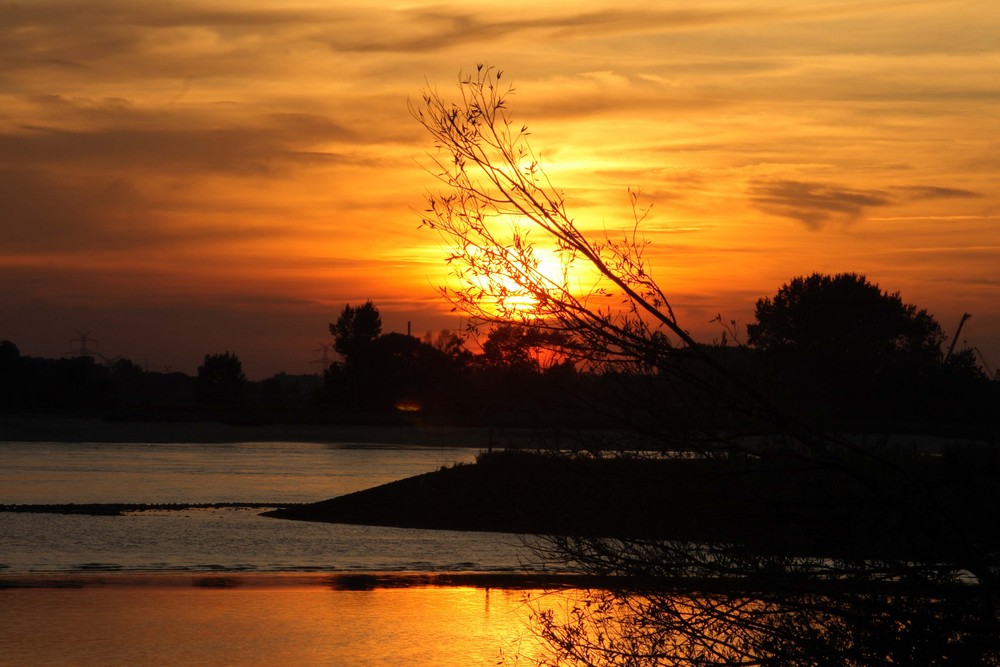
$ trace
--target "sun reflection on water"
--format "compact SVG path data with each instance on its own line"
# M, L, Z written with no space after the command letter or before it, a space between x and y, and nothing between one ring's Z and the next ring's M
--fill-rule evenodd
M96 579L81 588L16 588L2 591L0 610L0 664L30 664L96 666L154 664L219 666L224 665L430 665L464 667L529 661L541 649L528 628L530 591L466 587L414 587L341 590L311 582L303 584L285 580L277 584L259 577L174 578L164 577L130 581L128 577Z

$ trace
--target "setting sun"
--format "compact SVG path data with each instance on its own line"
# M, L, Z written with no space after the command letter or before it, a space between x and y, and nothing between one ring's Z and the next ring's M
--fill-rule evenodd
M499 251L468 247L462 250L469 259L469 267L455 270L446 283L448 290L472 290L486 311L497 318L524 321L546 317L542 295L568 292L578 297L584 292L580 262L574 262L569 251L550 250L536 245L508 245Z

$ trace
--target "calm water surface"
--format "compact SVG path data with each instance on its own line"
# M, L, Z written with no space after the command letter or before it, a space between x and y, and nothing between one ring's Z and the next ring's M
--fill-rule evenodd
M521 664L538 649L528 628L524 592L479 588L400 585L370 590L347 590L317 582L316 576L342 577L365 572L397 573L401 577L423 573L470 572L516 573L526 556L521 540L514 535L413 530L286 521L260 517L257 510L235 508L140 512L120 518L0 512L0 665L470 665ZM0 503L21 504L120 502L275 503L317 501L473 459L478 449L303 443L169 444L20 443L0 441Z
M260 517L260 509L235 508L174 511L146 511L120 517L15 513L0 513L0 534L7 538L0 554L0 574L90 571L241 571L264 572L366 570L411 571L489 571L517 569L521 563L521 542L515 535L414 530L288 521ZM186 444L16 443L0 443L0 503L23 504L122 502L153 503L184 502L307 502L321 500L474 459L478 450L470 448L432 448L345 444L285 443Z
M314 502L433 470L445 465L472 461L479 450L471 448L402 447L394 445L290 443L162 444L134 443L38 443L0 442L0 503L181 502Z

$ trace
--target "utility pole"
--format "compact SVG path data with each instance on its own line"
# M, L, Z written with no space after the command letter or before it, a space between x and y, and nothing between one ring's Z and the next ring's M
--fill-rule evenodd
M310 363L315 364L321 364L320 374L327 372L325 371L330 367L329 353L331 345L327 343L321 343L319 348L317 348L312 351L314 354L321 353L321 358L312 360Z
M77 343L78 347L66 353L75 357L88 357L93 358L97 356L102 356L97 352L92 350L88 347L88 343L96 343L99 341L90 338L91 331L82 332L77 330L78 336L68 342Z

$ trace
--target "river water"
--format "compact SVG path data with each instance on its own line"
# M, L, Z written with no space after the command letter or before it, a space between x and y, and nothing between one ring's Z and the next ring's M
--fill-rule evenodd
M491 575L516 579L529 557L518 535L415 530L286 521L261 517L259 508L236 507L138 512L119 517L0 512L0 665L492 665L525 661L538 650L527 627L535 592L489 585ZM219 503L274 504L317 501L473 459L478 449L303 443L165 444L41 443L0 442L0 504L125 503ZM443 576L457 577L460 585L434 585Z

